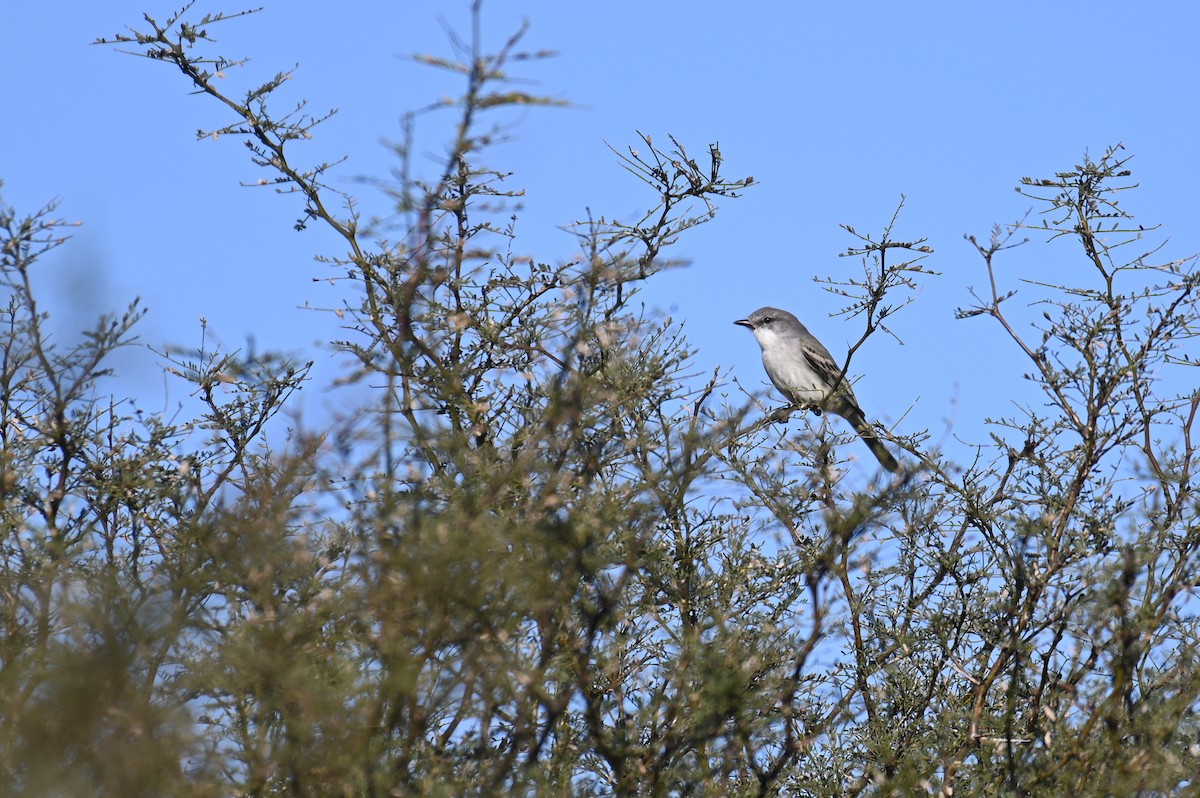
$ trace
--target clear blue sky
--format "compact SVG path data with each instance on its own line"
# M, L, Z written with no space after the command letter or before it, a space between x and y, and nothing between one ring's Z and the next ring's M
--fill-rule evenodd
M962 234L986 236L993 223L1016 220L1032 204L1012 191L1021 175L1043 176L1124 141L1140 188L1125 200L1143 224L1161 223L1170 240L1162 256L1180 257L1198 250L1195 221L1200 174L1195 145L1200 94L1195 53L1200 11L1191 3L922 3L502 2L485 6L485 40L498 45L528 17L527 48L556 50L556 59L526 65L536 90L577 103L574 109L532 111L493 157L528 192L516 247L544 261L571 257L573 240L556 228L592 212L629 217L650 198L604 146L635 144L637 129L663 140L673 133L698 154L719 140L730 176L754 175L758 184L674 250L694 265L652 282L645 298L686 321L700 371L729 365L747 386L762 384L758 350L750 334L730 323L766 303L793 309L839 358L860 332L856 323L827 317L838 305L811 277L858 270L857 262L836 256L854 241L837 224L877 232L907 194L899 235L927 238L936 251L926 266L942 273L892 326L902 342L877 337L854 360L860 398L868 415L889 422L913 409L903 429L931 428L940 440L951 418L957 433L977 442L986 436L978 419L1010 413L1026 368L995 325L983 319L955 321L953 308L969 303L968 286L984 287L983 268ZM41 274L58 331L69 338L99 313L141 296L150 313L139 331L149 345L197 343L200 317L231 347L253 334L259 346L304 352L320 361L319 381L335 373L314 343L337 334L335 319L300 306L337 304L337 290L311 280L331 273L312 257L342 253L335 239L315 225L305 234L292 231L300 201L238 184L261 177L235 139L196 142L195 131L228 122L214 102L195 95L171 68L88 43L141 23L142 11L164 20L182 1L110 0L101 4L8 3L0 14L0 64L5 120L0 127L0 173L5 201L28 213L51 198L62 198L61 215L85 223ZM374 210L384 207L376 190L349 182L354 175L385 176L395 161L380 141L397 138L399 115L456 90L456 84L399 56L419 52L452 55L441 21L465 31L468 2L359 2L344 4L267 0L263 13L213 29L221 54L253 58L237 81L260 79L299 63L291 97L306 97L314 111L339 108L310 147L312 160L350 156L334 178ZM1022 277L1050 280L1081 274L1074 248L1033 244L1001 262L1010 288ZM154 355L143 350L124 353L120 365L132 391L162 391ZM199 0L196 13L243 8L220 0ZM431 118L424 129L430 152L443 132Z

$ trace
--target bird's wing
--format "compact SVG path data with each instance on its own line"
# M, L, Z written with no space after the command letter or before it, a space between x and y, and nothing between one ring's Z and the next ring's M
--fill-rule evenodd
M829 352L819 341L814 338L804 343L802 350L806 361L814 372L826 386L826 395L821 404L825 408L844 417L849 413L856 413L861 416L862 412L849 382L842 373L842 367L838 365Z
M817 341L814 339L803 344L802 350L805 360L830 391L837 385L842 370L836 363L828 351Z
M842 378L842 370L825 347L813 337L802 348L805 360L827 387L828 395L824 403L825 408L848 420L883 467L893 473L899 471L899 465L877 436L858 405L848 381Z

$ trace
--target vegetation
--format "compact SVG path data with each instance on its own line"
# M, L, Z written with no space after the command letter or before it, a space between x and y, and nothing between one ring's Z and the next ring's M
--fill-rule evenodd
M162 418L102 389L112 351L131 343L139 308L101 319L77 347L52 342L28 275L65 236L50 207L26 216L0 205L0 272L7 301L0 323L0 780L9 795L996 795L1169 794L1185 790L1200 772L1197 590L1200 544L1192 431L1200 394L1167 392L1199 325L1195 260L1162 263L1116 198L1132 184L1119 147L1048 178L1021 181L1039 214L974 242L990 289L960 315L995 324L1027 359L1040 402L992 423L993 437L972 462L953 462L921 431L883 436L905 459L904 472L863 481L841 460L843 438L818 423L783 426L719 374L697 379L681 327L635 302L640 287L670 264L664 251L753 180L728 178L715 144L703 158L646 136L616 156L649 190L646 215L631 224L594 217L574 226L585 258L560 264L522 253L504 201L515 194L508 172L488 164L494 110L551 103L506 81L523 58L519 32L497 53L423 60L466 81L440 175L403 174L393 196L404 233L396 241L372 233L348 198L323 182L330 164L295 164L291 143L312 136L321 119L268 107L286 73L235 98L213 80L238 62L209 53L208 30L240 15L189 20L190 9L112 41L179 70L227 119L207 133L244 140L268 183L302 200L301 225L327 225L344 245L327 260L352 289L339 314L363 406L317 430L288 424L281 412L307 376L306 363L204 348L161 352L165 366L200 402L194 419ZM930 248L892 239L891 228L859 239L863 276L833 283L867 339L914 299ZM1085 263L1091 276L1079 286L1040 282L1042 315L1034 326L1012 320L1010 289L995 268L1024 230L1046 239L1046 257Z

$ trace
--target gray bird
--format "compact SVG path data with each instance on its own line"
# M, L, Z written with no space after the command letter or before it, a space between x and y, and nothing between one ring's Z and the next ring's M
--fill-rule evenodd
M765 307L753 312L749 317L733 322L752 330L761 348L763 364L768 376L777 389L793 404L804 409L827 410L847 420L867 445L883 467L892 473L898 471L899 465L876 435L857 402L849 383L842 379L842 369L816 337L790 312L771 307Z

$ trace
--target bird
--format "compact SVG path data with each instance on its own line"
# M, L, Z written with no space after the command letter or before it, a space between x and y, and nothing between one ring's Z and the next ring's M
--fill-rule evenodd
M876 434L861 409L848 382L827 348L790 312L772 307L764 307L733 323L750 329L761 347L763 365L772 383L794 406L819 412L826 410L844 418L864 441L884 469L895 474L900 466Z

